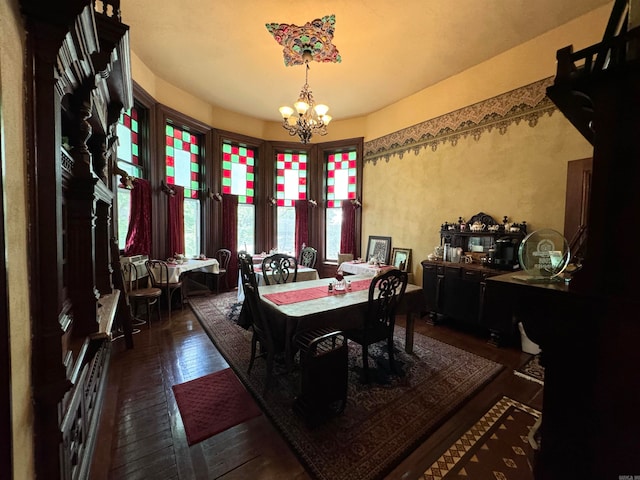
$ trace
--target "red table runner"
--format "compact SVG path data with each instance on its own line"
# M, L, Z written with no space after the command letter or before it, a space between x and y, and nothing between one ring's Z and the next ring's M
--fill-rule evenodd
M271 301L277 305L283 305L301 302L326 297L332 295L349 294L349 290L341 291L337 294L335 290L329 293L327 285L315 287L290 291L266 294L262 296ZM351 291L367 290L368 289L372 279L368 278L351 282Z

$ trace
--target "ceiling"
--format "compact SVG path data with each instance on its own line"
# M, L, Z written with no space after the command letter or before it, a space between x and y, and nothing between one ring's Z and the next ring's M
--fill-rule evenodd
M191 0L164 2L153 0L121 0L122 21L130 26L131 49L153 73L179 88L215 106L263 120L280 121L278 106L294 104L305 78L304 66L285 66L282 48L266 28L266 23L287 23L301 26L317 18L335 14L334 42L342 61L338 63L310 63L309 84L317 103L330 105L330 114L337 120L369 114L546 32L598 7L608 4L610 0L441 0L404 0L400 2L385 0L331 0L314 2L303 0Z

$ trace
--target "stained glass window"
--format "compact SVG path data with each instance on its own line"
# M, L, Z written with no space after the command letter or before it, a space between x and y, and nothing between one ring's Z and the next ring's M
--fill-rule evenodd
M328 260L337 260L340 247L342 216L342 201L357 199L357 152L353 150L336 153L330 153L327 157L326 166L327 204L325 222L326 222L325 239L326 256Z
M327 162L327 208L341 207L343 200L349 200L356 199L357 177L357 156L356 151L347 151L349 152L333 153L328 155Z
M116 129L118 140L117 151L118 167L133 177L139 178L143 178L143 172L141 154L141 145L139 111L135 106L128 110L121 113ZM118 243L120 249L124 249L127 235L130 217L130 191L119 185L117 196Z
M238 195L237 224L237 249L247 251L253 255L255 248L255 167L256 151L251 148L228 142L223 142L222 147L222 194Z
M239 203L253 204L255 195L254 185L255 183L255 150L246 147L224 142L222 146L222 193L237 195Z
M276 196L277 206L282 207L290 207L294 206L294 200L306 200L307 178L307 155L304 153L278 153L276 159Z
M195 199L199 198L200 144L198 136L167 123L165 138L166 174L166 180L167 184L173 184L185 187L185 198Z
M199 197L200 187L200 169L201 137L167 122L165 129L165 150L166 180L167 184L179 185L184 187L184 218L185 252L175 252L187 254L188 256L201 254L201 213Z

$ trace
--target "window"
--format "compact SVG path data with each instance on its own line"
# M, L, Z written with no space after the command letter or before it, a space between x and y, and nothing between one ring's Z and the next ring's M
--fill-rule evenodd
M325 253L327 260L337 260L340 249L342 214L342 201L357 199L357 154L355 150L345 152L328 153L326 163L326 196L327 200L325 240Z
M165 134L166 183L184 186L184 222L185 250L184 254L188 256L197 255L201 252L201 212L199 195L200 189L200 170L201 138L196 135L167 123Z
M297 251L294 244L295 238L295 200L306 200L307 184L307 155L303 153L277 153L276 158L276 194L277 216L277 247L279 252L287 252L293 254Z
M140 152L140 132L139 111L135 106L125 112L121 113L117 127L118 144L117 151L117 163L118 167L134 178L144 178ZM130 216L130 200L131 192L123 186L119 184L117 192L117 212L118 234L118 245L121 250L125 248Z
M255 192L254 188L255 180L255 153L253 149L228 142L223 142L222 147L222 194L238 195L237 251L244 250L251 254L255 253L255 207L254 202Z

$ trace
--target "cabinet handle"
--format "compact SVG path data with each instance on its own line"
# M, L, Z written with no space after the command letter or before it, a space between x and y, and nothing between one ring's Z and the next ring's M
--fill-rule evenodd
M480 283L479 300L479 308L478 315L479 315L478 319L481 323L483 316L483 312L485 300L486 283L482 282Z
M438 275L436 285L436 305L439 311L440 309L441 311L441 297L443 277Z

